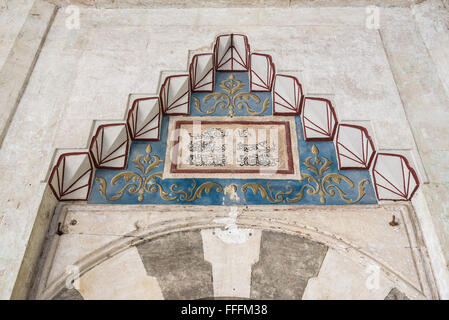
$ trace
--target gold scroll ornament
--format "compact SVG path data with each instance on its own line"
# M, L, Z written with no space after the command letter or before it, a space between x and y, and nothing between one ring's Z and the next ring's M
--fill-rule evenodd
M245 84L238 80L234 80L234 75L230 74L229 78L223 81L218 85L226 92L214 92L205 96L203 99L203 103L207 103L212 97L215 101L214 105L209 110L205 111L201 110L200 100L194 96L193 99L195 108L202 114L214 114L218 106L223 109L229 109L229 116L234 117L234 107L240 110L245 107L248 113L252 115L259 115L266 111L269 106L269 98L265 99L262 106L262 110L258 112L253 110L248 103L251 98L258 104L262 101L260 99L257 95L246 92L239 92Z

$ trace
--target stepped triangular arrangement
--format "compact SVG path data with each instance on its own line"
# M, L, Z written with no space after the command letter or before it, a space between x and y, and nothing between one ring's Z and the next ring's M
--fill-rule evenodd
M89 152L65 153L59 156L50 176L49 185L59 201L84 201L88 199L95 168L100 169L124 169L127 165L131 141L159 141L161 136L161 122L163 117L176 115L187 116L191 114L190 105L191 93L202 92L214 92L216 72L249 72L249 87L252 92L267 92L271 94L272 107L271 115L300 117L305 141L334 141L339 170L370 170L378 200L410 200L419 186L418 177L406 158L402 155L387 153L376 153L375 147L366 127L339 123L331 101L320 97L304 96L302 85L295 76L276 73L274 64L270 55L250 51L247 36L239 34L226 34L217 36L213 52L193 55L188 74L171 75L166 77L160 89L159 95L135 99L126 116L126 121L119 121L98 126L91 140ZM318 150L312 150L313 154L318 155Z

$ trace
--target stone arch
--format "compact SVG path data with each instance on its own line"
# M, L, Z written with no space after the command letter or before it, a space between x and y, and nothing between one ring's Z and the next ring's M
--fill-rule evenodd
M269 209L263 214L256 214L254 210L246 213L243 208L236 223L236 227L243 230L259 230L263 235L260 244L261 252L256 262L251 265L252 270L251 295L243 298L301 298L305 293L306 297L313 298L315 293L310 285L313 281L313 287L319 287L323 285L322 272L327 272L323 268L329 268L336 261L343 262L347 265L356 266L360 276L370 266L375 266L380 270L381 278L391 285L384 287L384 297L395 287L409 297L421 299L435 295L428 278L422 278L417 282L412 281L402 270L394 270L398 266L393 266L382 257L376 256L348 238L337 233L331 227L327 229L320 224L302 223L296 219L269 213ZM145 243L160 242L165 237L175 237L183 233L196 233L196 247L202 246L198 241L199 233L205 230L222 230L223 224L218 220L223 217L223 213L206 210L194 217L184 214L159 223L155 223L136 230L107 244L83 257L74 263L79 267L81 277L110 259L131 248L137 248L137 251L145 251ZM280 237L278 242L287 245L295 241L301 245L293 248L291 252L295 252L300 246L310 247L312 249L303 251L308 254L319 249L322 253L320 257L314 258L316 268L311 271L302 281L300 296L289 295L283 296L282 290L275 293L264 290L264 283L276 283L271 276L275 274L262 269L269 267L274 251L290 252L286 250L272 247L275 237ZM37 298L46 299L63 295L67 277L63 274L46 287ZM195 287L200 287L209 276L206 259L201 259L198 249L196 253L196 261L192 265L203 266L196 268L198 272L195 276L200 280ZM205 298L213 295L210 290L196 295L170 295L169 298ZM292 265L292 275L300 275L294 270L301 269L301 261L293 259L283 261ZM163 271L156 274L153 267L152 275L159 279L164 276ZM267 260L262 259L263 250L267 250ZM170 288L164 288L160 291L170 292ZM278 275L282 275L281 270L276 270ZM264 236L272 240L263 240ZM330 296L334 289L330 288ZM146 267L147 272L152 268ZM261 277L266 279L261 282ZM159 251L158 257L162 256Z

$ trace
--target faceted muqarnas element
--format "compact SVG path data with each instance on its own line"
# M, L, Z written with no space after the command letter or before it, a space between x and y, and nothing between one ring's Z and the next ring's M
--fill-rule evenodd
M212 92L214 88L214 61L212 53L205 53L203 54L198 54L193 56L192 61L189 68L190 82L191 92Z
M215 64L215 70L220 71L248 71L249 67L249 55L250 49L246 35L236 34L225 34L217 37L216 42L214 46Z
M89 150L96 168L109 169L124 169L126 166L130 141L127 129L126 124L122 123L112 124L100 125L92 138L90 148Z
M378 153L375 159L372 171L373 179L378 200L410 200L416 191L419 185L419 181L415 171L409 164L407 159L402 155L383 153Z
M132 139L140 141L156 141L160 139L160 127L162 116L159 100L157 97L150 97L148 98L142 98L134 100L132 107L128 112L127 123L130 133Z
M319 98L305 97L303 105L302 116L305 140L312 141L328 141L333 140L337 125L337 119L336 114L331 102L327 99Z
M61 201L85 201L88 197L93 174L93 168L91 160L87 152L81 152L77 153L67 153L60 156L52 171L49 181L50 187L57 199Z
M374 144L366 128L360 126L345 124L340 124L338 127L336 142L336 149L339 166L339 169L368 169L374 156Z
M273 80L275 72L275 67L273 63L270 55L257 53L252 53L251 56L250 88L254 92L267 92L271 91L272 87Z
M293 76L287 75L276 74L273 87L273 115L290 115L294 116L300 114L300 109L303 96L302 87L297 78Z
M160 100L164 114L177 115L189 115L189 103L190 99L189 88L189 82L190 78L189 75L175 75L173 76L168 76L161 87L160 92Z

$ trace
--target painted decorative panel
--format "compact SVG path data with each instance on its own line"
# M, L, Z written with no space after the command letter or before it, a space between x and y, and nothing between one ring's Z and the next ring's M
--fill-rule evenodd
M90 203L107 204L181 204L204 205L310 205L376 204L378 200L410 200L419 185L417 175L404 156L379 152L374 162L375 148L366 128L347 124L338 125L336 113L330 100L318 97L305 97L298 79L291 75L275 74L274 65L269 55L254 53L250 55L248 40L245 35L229 34L217 37L213 53L199 54L193 57L188 74L166 76L158 97L136 99L128 113L126 122L100 126L93 137L89 152L62 155L53 169L49 183L58 200L86 200ZM92 184L92 160L97 168Z
M200 117L178 118L174 117L170 119L169 136L174 132L172 141L167 142L167 147L164 177L206 177L216 174L223 178L251 178L257 175L263 176L268 179L284 179L293 178L300 179L296 130L296 124L293 118L277 117L239 117L235 118L225 117L212 117L208 118Z
M133 141L130 151L130 160L126 170L97 170L89 203L109 203L132 204L146 203L169 204L234 205L245 204L282 204L286 205L311 204L364 204L377 203L369 171L365 170L351 170L339 171L336 150L332 141L305 141L302 122L300 116L273 116L272 99L270 92L254 92L249 90L249 73L216 72L215 91L211 93L191 92L192 107L190 116L164 116L161 125L161 136L159 141L149 142ZM221 142L232 135L226 135L226 130L232 130L233 134L242 135L246 138L241 146L248 155L242 163L207 162L211 159L222 159L220 152L224 152ZM187 158L191 160L186 167L193 172L173 172L173 163L170 158L175 152L179 137L182 133L187 137L187 143L183 150L190 150ZM287 171L291 170L290 162L293 166L293 177L283 178L280 172L271 172L265 173L259 167L268 162L272 153L282 160ZM270 143L270 128L277 129L276 143ZM251 141L249 132L252 128L262 138ZM196 161L191 156L196 149L203 157ZM235 171L246 171L245 166L253 172L237 175ZM250 150L257 150L256 157L250 158ZM195 122L202 127L194 134ZM284 124L288 122L289 136L283 128L287 128ZM268 153L267 146L272 147ZM211 154L217 158L209 158Z

